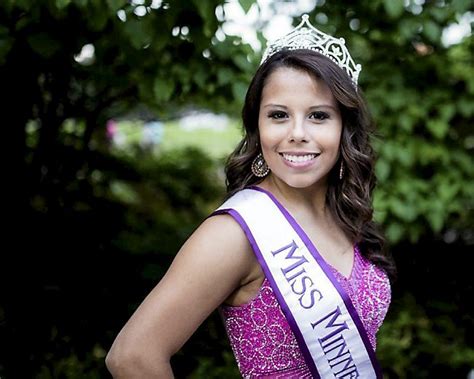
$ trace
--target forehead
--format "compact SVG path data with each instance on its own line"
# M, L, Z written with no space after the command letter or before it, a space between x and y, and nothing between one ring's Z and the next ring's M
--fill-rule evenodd
M264 101L275 99L282 99L291 98L297 100L302 100L324 101L333 104L337 103L328 85L321 79L304 70L290 67L280 67L276 69L267 77L263 87L261 100Z

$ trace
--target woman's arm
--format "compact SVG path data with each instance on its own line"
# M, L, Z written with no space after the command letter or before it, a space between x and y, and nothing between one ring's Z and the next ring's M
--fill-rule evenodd
M169 363L171 356L177 352L197 328L233 291L244 283L251 274L254 262L249 243L239 225L229 215L219 215L208 219L197 229L180 250L165 276L144 300L117 336L106 358L106 366L115 378L172 378L173 374Z

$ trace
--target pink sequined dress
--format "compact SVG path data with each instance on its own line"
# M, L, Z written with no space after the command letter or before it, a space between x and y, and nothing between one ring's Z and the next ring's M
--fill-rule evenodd
M267 278L265 278L257 296L249 302L241 306L222 306L220 310L223 317L224 322L237 363L243 378L312 378L295 337L285 317ZM349 277L345 277L335 269L330 267L333 274L349 296L364 326L371 344L375 351L376 343L376 334L381 325L389 307L391 296L390 284L387 275L361 255L357 247L354 250L354 261L352 271Z

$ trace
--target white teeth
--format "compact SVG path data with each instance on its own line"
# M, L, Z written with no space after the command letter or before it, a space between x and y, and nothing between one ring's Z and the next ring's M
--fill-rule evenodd
M296 155L292 155L283 153L282 155L284 158L284 159L294 163L298 163L305 162L309 161L313 159L317 156L316 154Z

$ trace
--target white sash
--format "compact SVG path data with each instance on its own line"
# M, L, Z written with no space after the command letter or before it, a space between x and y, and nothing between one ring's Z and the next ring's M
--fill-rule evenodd
M365 379L382 378L382 373L361 321L356 312L350 299L333 275L329 267L301 228L272 194L258 187L251 187L237 193L225 202L214 214L229 213L241 225L272 287L282 309L295 335L308 367L315 378L330 379L361 378Z

